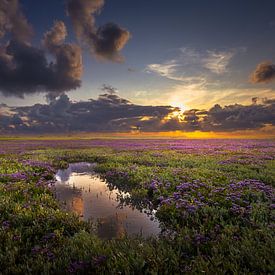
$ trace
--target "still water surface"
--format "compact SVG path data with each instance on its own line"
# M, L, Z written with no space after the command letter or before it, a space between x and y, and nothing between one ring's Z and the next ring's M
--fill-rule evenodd
M131 236L140 234L144 237L160 234L159 224L156 218L154 218L153 214L149 215L136 209L130 205L124 205L121 209L121 205L119 202L119 197L131 196L127 193L122 192L118 189L111 189L107 182L99 177L93 170L95 163L80 163L70 164L68 168L63 170L58 170L56 177L56 193L57 199L63 203L65 208L69 211L72 211L79 215L82 220L92 220L98 224L97 231L98 237L105 239L120 238L126 235Z

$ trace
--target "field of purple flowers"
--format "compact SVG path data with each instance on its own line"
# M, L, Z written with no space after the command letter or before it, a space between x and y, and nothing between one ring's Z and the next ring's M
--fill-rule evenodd
M274 239L275 215L275 141L261 140L124 140L0 140L0 274L62 274L67 273L90 274L98 273L117 274L172 274L186 273L195 274L203 272L209 274L272 274L275 270L275 244ZM57 169L67 167L69 163L83 161L98 163L95 169L110 185L130 193L132 197L125 199L121 198L121 203L130 203L139 209L148 208L155 211L162 227L162 234L156 238L145 240L140 237L106 240L100 240L93 232L91 224L80 221L74 214L65 212L55 199L54 176Z

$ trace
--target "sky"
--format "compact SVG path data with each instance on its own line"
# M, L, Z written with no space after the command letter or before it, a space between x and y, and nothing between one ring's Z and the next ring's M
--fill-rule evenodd
M69 131L109 131L164 132L171 131L194 132L221 132L252 131L253 135L259 130L269 136L274 135L275 113L275 16L274 12L275 2L271 0L256 1L252 0L141 0L137 1L117 0L51 0L47 1L27 0L0 0L0 128L3 133L32 133Z

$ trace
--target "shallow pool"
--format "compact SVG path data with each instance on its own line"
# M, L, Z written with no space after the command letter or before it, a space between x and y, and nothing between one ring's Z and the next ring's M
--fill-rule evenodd
M63 170L58 170L56 177L56 193L57 199L63 203L65 208L78 214L81 219L94 221L97 225L97 233L99 237L105 239L120 238L126 235L130 236L137 235L141 235L147 237L154 235L158 235L160 231L159 223L152 213L148 214L146 209L141 211L130 205L121 205L119 198L130 196L128 193L122 192L118 189L110 187L105 180L101 179L93 170L96 164L86 163L78 163L70 164L68 168Z

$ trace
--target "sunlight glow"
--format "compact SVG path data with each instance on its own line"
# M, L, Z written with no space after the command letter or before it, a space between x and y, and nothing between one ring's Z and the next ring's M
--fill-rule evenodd
M183 111L187 110L187 106L179 101L177 102L178 101L174 101L169 104L173 107L177 107L180 108L181 112L185 112Z
M180 123L181 122L184 120L184 116L182 111L178 110L180 111L175 111L168 114L164 119L164 121L170 120L173 119L178 119Z

